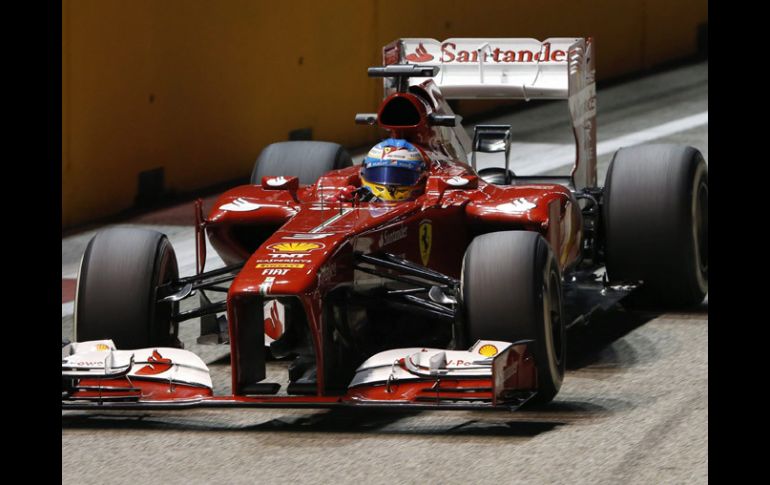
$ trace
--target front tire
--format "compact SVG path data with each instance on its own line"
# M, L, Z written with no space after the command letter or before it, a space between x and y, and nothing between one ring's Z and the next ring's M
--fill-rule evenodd
M172 333L171 316L178 304L174 303L156 303L157 287L178 278L178 266L173 248L165 235L156 231L132 228L110 228L100 232L91 239L85 251L78 276L75 309L75 341L112 339L117 348L134 349L158 346L178 346L178 341Z
M562 309L561 276L557 262L549 245L541 235L527 231L507 231L487 234L476 237L465 252L461 282L461 291L465 313L468 343L472 344L480 339L501 340L511 342L527 339L535 340L530 344L537 370L537 395L532 399L532 404L544 404L551 401L559 391L564 378L566 357L566 332Z

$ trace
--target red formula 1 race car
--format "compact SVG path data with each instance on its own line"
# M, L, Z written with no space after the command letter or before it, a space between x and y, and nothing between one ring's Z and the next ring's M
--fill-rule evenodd
M701 301L708 290L708 185L706 164L696 148L668 145L636 146L616 152L603 187L597 186L594 65L591 39L552 38L542 42L532 39L400 39L383 48L384 66L369 68L369 76L383 78L385 95L377 113L357 115L356 122L382 126L390 134L356 166L338 144L319 142L286 142L269 145L258 158L249 183L222 194L206 217L197 205L198 272L193 276L179 278L174 251L163 233L114 227L97 234L87 246L77 280L75 340L62 348L63 409L298 406L391 406L429 408L510 408L551 401L561 387L565 371L566 330L629 295L638 302L683 306ZM508 167L510 126L477 126L471 141L446 100L460 98L567 99L577 148L573 170L567 176L517 176ZM202 359L178 347L178 323L200 317L202 338L230 344L233 395L214 396L208 370ZM288 385L265 381L268 358L287 364ZM227 266L204 272L206 236ZM480 154L505 158L505 167L476 170L476 157ZM195 295L202 304L181 312L179 302ZM226 300L215 302L215 293L226 294Z

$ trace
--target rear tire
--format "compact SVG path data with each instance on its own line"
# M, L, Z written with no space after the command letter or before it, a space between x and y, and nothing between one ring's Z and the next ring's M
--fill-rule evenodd
M541 235L527 231L509 231L486 234L476 237L469 246L464 256L461 283L461 289L467 325L466 329L469 345L480 339L501 340L511 342L526 339L535 340L530 344L537 370L537 393L531 402L535 404L544 404L551 401L559 391L564 378L566 357L566 332L562 309L561 277L557 262L549 245Z
M331 170L340 169L352 166L352 160L349 154L341 145L329 142L313 141L292 141L275 143L267 146L259 156L254 166L251 177L251 184L261 185L262 176L291 176L298 177L300 184L309 185L313 184L322 176Z
M178 303L156 303L157 286L178 278L178 268L174 250L165 235L155 231L132 228L111 228L100 232L91 239L85 251L78 276L75 309L75 341L112 339L117 348L134 349L158 346L177 346L178 342L172 333L171 316Z
M506 182L506 169L502 167L488 167L490 168L485 168L478 171L478 176L487 183L497 185L506 185L512 183L516 175L509 169L507 172L509 182Z
M609 280L618 282L643 281L643 285L629 297L629 303L644 306L656 305L685 306L701 303L708 290L708 170L702 155L696 148L682 145L660 144L624 148L616 152L608 170L604 191L604 210L606 265Z

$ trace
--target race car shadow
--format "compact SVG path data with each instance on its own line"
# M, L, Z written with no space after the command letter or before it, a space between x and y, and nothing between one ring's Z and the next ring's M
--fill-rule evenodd
M543 408L516 412L496 410L472 411L413 411L374 409L336 409L309 414L295 415L286 415L253 424L242 423L234 424L225 415L223 419L213 419L209 416L203 419L190 415L171 415L160 413L82 414L62 415L62 429L117 429L170 430L260 432L398 435L506 437L530 438L580 421L600 419L611 414L608 409L593 403L573 401L558 401Z
M411 419L422 413L390 412L368 410L364 413L352 413L348 410L343 411L334 410L302 417L286 416L251 425L232 426L207 422L198 422L192 419L168 419L161 415L124 416L120 417L103 415L97 416L78 416L62 417L62 429L122 429L200 431L225 432L230 431L249 432L315 433L404 435L443 435L533 437L568 423L560 421L536 420L517 421L501 420L492 420L482 417L459 422L452 420L454 424L431 424L429 417L415 421Z
M567 370L572 371L591 366L600 366L605 369L635 364L634 351L626 344L622 350L616 349L612 346L623 345L619 340L634 330L659 316L660 312L616 311L612 311L594 317L588 325L571 328L567 336Z
M420 411L412 412L384 410L332 410L326 413L295 419L275 419L250 427L253 431L296 432L367 433L384 435L469 436L503 436L529 438L553 430L567 423L557 420L541 420L511 421L512 414L508 412L491 411L487 412L473 412L452 417L456 411L441 414L441 418L436 421L430 411Z
M567 371L589 370L595 375L610 373L637 364L641 354L648 356L656 354L652 343L649 348L637 349L621 339L636 329L657 318L680 321L689 320L701 320L708 315L708 298L694 307L672 311L634 310L625 310L620 308L594 316L589 324L572 328L568 331L567 342Z
M666 312L666 318L669 318L677 320L683 320L696 319L700 320L708 316L708 295L705 300L699 304L691 308L682 309Z

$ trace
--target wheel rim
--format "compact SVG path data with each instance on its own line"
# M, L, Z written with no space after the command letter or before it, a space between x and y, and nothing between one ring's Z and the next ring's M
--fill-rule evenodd
M550 349L549 353L552 353L555 361L556 371L561 364L563 356L562 353L563 348L562 341L561 296L559 290L559 282L558 275L551 270L548 280L543 289L544 301L544 316L546 328L546 339L550 341Z
M699 208L697 212L696 226L698 242L699 266L704 273L708 273L708 188L705 184L701 184L698 196L699 200L698 202Z
M158 279L154 289L152 300L155 304L153 314L153 318L156 328L162 329L159 336L164 345L170 345L175 344L174 340L176 336L176 326L171 323L171 316L178 311L179 302L165 303L157 303L157 288L178 278L178 268L174 251L169 245L167 250L162 253L158 271Z
M693 220L693 231L695 259L697 267L697 276L698 284L703 291L707 291L708 281L708 184L702 177L693 198L692 214Z

